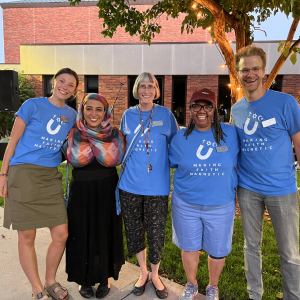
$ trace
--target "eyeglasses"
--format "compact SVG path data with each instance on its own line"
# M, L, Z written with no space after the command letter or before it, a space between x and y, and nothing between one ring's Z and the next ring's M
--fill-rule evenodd
M191 109L195 112L197 112L201 110L203 108L205 112L211 112L213 108L213 105L207 105L193 104L192 106L191 104Z
M154 90L154 86L152 85L147 85L149 86L143 85L139 85L139 89L143 90L147 90L148 88L149 91L153 91Z
M251 70L253 74L256 75L257 75L262 68L263 67L255 67L251 69L246 69L238 70L238 72L242 73L243 77L244 76L250 75L249 74Z

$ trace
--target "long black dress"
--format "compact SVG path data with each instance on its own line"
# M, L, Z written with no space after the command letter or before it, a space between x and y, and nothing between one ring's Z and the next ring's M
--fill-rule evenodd
M100 165L95 158L89 165L81 168L74 168L72 173L73 177L70 186L70 193L68 205L69 231L69 235L66 246L66 271L68 275L68 281L75 282L83 286L92 286L99 282L102 285L107 285L109 276L117 280L121 266L125 263L124 259L122 225L122 221L121 216L116 215L115 189L118 181L118 175L115 167L109 168Z

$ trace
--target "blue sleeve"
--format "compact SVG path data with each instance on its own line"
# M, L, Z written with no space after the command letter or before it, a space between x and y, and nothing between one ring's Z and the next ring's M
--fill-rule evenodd
M122 117L119 130L121 131L124 136L124 132L123 129L124 125L125 111L122 116Z
M300 132L300 111L298 102L294 98L290 96L289 99L286 99L286 104L284 110L284 115L287 128L288 132L289 132L290 136L292 136L299 132Z
M178 132L179 128L178 124L172 112L170 110L170 134L167 138L168 143L170 144L171 141L175 134Z
M178 133L171 141L169 148L169 155L170 167L173 168L177 168L179 163L179 160L181 156L179 151L178 142L179 138Z
M36 106L34 102L32 100L34 99L28 99L28 100L24 102L18 111L17 113L16 111L16 116L19 116L26 124L27 126L31 119L36 109Z

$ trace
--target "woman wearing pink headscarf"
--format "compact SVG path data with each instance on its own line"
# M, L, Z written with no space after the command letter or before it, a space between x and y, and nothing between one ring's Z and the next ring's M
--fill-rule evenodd
M100 283L96 291L96 297L102 299L109 293L110 287L109 277L113 277L117 281L121 267L124 263L122 227L122 218L116 214L115 190L118 180L116 166L121 163L125 150L125 141L121 132L110 125L111 115L109 105L106 99L98 94L85 94L79 108L75 127L71 130L67 141L64 147L64 152L68 161L73 167L68 206L69 228L69 236L66 248L66 271L68 275L68 280L80 284L79 291L84 298L92 298L94 294L93 285Z

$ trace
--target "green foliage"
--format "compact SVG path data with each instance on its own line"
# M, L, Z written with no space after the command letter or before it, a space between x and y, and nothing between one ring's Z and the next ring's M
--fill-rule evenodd
M99 9L99 18L103 18L103 28L102 35L112 37L117 31L118 26L123 27L131 36L135 35L139 35L141 41L145 41L150 45L152 38L161 31L160 18L178 18L180 13L184 13L185 17L181 26L181 32L193 33L193 29L201 27L204 29L214 24L214 18L211 12L204 6L200 4L202 0L161 0L156 4L144 11L139 11L126 0L99 0L97 6ZM255 15L257 15L256 19L259 24L267 19L270 15L275 14L279 11L284 12L287 16L291 13L294 18L300 15L300 10L299 5L295 5L294 0L250 0L246 1L242 0L215 0L225 11L229 13L233 21L238 20L242 23L247 34L251 35L254 32L249 28L254 27ZM81 0L69 0L71 6L79 4ZM232 31L232 27L227 23L225 27L226 32ZM212 36L215 34L211 31Z
M31 83L23 73L18 73L19 93L20 102L21 104L26 100L30 98L35 97L35 90L32 81ZM2 137L9 136L13 126L14 120L14 112L0 112L0 137Z
M291 45L291 42L282 41L279 43L278 52L281 52L286 58L290 53L291 50L292 54L290 55L290 59L293 65L295 65L297 61L297 54L300 53L300 48Z

